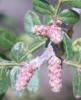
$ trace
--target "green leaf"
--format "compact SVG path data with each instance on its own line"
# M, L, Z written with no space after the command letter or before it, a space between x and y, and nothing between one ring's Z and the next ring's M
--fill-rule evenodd
M50 15L44 15L44 24L47 25L48 25L48 24L52 19Z
M25 49L24 43L20 42L19 42L17 43L13 46L13 47L11 51L11 56L13 60L17 62L26 61L27 57L27 53Z
M73 57L72 45L72 41L71 40L66 33L63 32L63 44L64 54L67 60L68 59L72 59Z
M0 58L0 62L7 62L8 63L10 61L3 59L1 56Z
M7 15L3 13L0 13L0 22L1 22L6 25L8 26L12 26L13 22L13 18L12 17Z
M3 29L0 29L0 45L4 47L4 48L11 49L14 44L19 41L22 41L20 39L15 36L16 35L11 34Z
M75 52L76 59L79 65L80 63L81 65L81 50L79 50L76 54Z
M35 58L34 57L32 54L28 54L27 59L27 61L30 61Z
M66 23L73 24L77 23L79 20L79 15L75 12L71 10L67 9L64 10L59 14L58 19L59 19Z
M46 2L44 2L40 0L33 0L33 9L40 13L45 14L53 15L55 11L54 7L48 3Z
M35 71L33 76L27 86L27 88L30 93L35 93L39 90L40 84L39 85L40 81L39 76L39 71Z
M28 35L30 34L23 34L19 37L23 40L25 41L23 41L25 45L29 48L33 43L34 45L35 39L30 36Z
M34 35L32 31L32 28L36 25L41 25L40 19L39 19L38 15L31 11L27 12L27 14L25 16L24 21L24 25L26 33L33 38L38 41L41 41L43 38L40 36Z
M10 83L10 78L9 77L10 73L9 75L10 71L6 69L0 69L0 94L5 93L6 93L6 92L8 88Z
M79 38L75 40L72 44L72 48L75 53L79 52L81 49L81 38Z
M63 0L66 4L79 8L81 8L81 0Z
M76 72L73 79L73 92L76 98L81 97L81 70L77 71Z
M35 6L34 4L33 8L34 10L44 15L48 14L51 15L51 14L48 10L40 8L39 6Z
M16 66L14 66L14 67L11 71L10 73L11 85L13 92L18 96L22 96L24 93L24 91L19 92L19 91L16 90L16 83L18 76L20 72L20 67Z
M24 24L25 30L27 33L28 34L34 37L36 35L33 35L32 30L32 28L36 25L40 25L41 23L38 16L33 12L32 11L28 11L25 16L24 20Z
M81 38L79 38L75 40L72 44L72 48L74 53L76 57L77 62L80 64L81 64Z

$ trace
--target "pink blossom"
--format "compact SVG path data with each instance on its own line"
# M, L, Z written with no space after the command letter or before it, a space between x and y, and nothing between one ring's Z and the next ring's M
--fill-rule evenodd
M41 25L42 26L36 25L37 26L33 27L32 32L36 34L37 35L43 36L47 36L47 31L48 33L49 26Z
M31 68L29 64L27 64L22 68L21 69L19 76L18 74L18 79L16 83L16 87L17 91L21 91L25 89L27 84L28 84L29 81L32 77L33 72L32 67Z
M59 44L62 40L62 29L59 27L55 25L50 26L50 30L49 28L47 35L50 39L50 40L56 44Z
M62 40L62 29L56 25L47 26L43 25L39 26L40 25L36 25L35 28L34 26L32 30L34 34L35 33L37 35L44 36L50 38L50 40L56 44L59 44Z
M49 67L48 68L49 72L49 76L48 74L49 78L49 83L51 87L51 90L54 92L60 92L60 90L62 86L62 75L61 77L62 74L61 67L60 63L61 65L61 61L58 57L52 56L49 61Z

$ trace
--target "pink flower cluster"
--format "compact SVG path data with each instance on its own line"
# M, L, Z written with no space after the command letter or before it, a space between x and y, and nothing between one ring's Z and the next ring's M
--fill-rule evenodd
M32 77L33 74L35 70L39 69L40 67L44 62L49 60L48 64L49 63L48 71L49 69L49 80L50 78L49 82L53 92L59 92L62 86L62 81L61 72L62 74L61 67L61 61L57 56L56 58L55 52L54 52L52 47L51 44L49 44L47 50L39 57L37 57L28 63L25 64L23 68L22 66L19 76L18 74L18 80L16 82L16 90L20 92L21 91L25 90L26 87Z
M33 34L34 33L37 35L49 37L51 41L55 43L55 44L59 44L62 40L62 29L56 25L46 26L47 25L43 25L39 26L41 25L37 25L33 28L32 32L33 30Z
M59 58L54 55L50 58L49 63L49 68L48 66L49 74L49 80L50 78L49 83L52 89L50 89L54 92L60 92L60 90L62 86L62 75L61 77L62 74L61 67L60 63L61 65L61 60Z
M37 26L34 26L32 30L34 34L35 33L37 35L43 36L47 36L48 31L50 27L51 26L40 25L42 26L39 25L35 25Z
M33 72L32 67L28 64L27 64L22 68L21 69L19 76L18 74L18 79L16 83L16 90L19 91L25 90L26 87L29 81L32 77Z

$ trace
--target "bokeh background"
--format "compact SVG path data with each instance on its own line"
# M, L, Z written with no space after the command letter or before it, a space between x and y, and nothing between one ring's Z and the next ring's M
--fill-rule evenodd
M20 98L16 97L10 88L8 90L3 100L76 100L73 95L72 88L72 78L74 73L74 69L72 68L70 68L64 65L63 70L63 87L61 93L58 93L56 94L50 91L50 88L48 82L48 72L46 67L48 66L44 65L43 66L40 72L40 91L36 94L31 95L31 97L27 96ZM4 14L8 14L6 15L11 16L10 19L11 17L12 25L11 22L6 24L6 25L0 20L0 26L2 27L1 25L3 25L5 29L6 29L10 32L17 34L21 34L24 33L24 19L25 13L29 10L33 10L32 7L32 0L0 0L0 13ZM77 37L81 37L81 19L74 27L74 31L73 40L77 38ZM55 0L46 0L53 4L55 5ZM40 52L41 54L42 49L41 49L36 53L37 56ZM42 21L42 17L39 13L39 15ZM64 8L66 7L65 5Z

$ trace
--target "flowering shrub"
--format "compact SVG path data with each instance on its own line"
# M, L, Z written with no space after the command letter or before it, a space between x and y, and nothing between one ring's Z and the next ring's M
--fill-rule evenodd
M61 91L62 85L62 65L63 63L69 66L75 67L76 72L73 79L73 91L74 95L76 98L80 98L81 96L81 69L81 38L76 39L73 43L71 39L72 34L67 32L70 32L68 28L69 25L73 25L77 23L79 20L79 14L75 11L72 9L64 9L62 12L61 6L65 4L69 5L72 7L74 7L81 8L81 0L71 0L58 0L56 7L55 7L46 1L44 0L33 0L33 9L38 12L42 14L44 18L43 23L44 21L43 25L42 25L40 20L36 13L30 11L29 10L25 16L24 21L25 34L25 39L16 36L11 34L3 29L0 29L0 45L3 47L4 51L1 51L5 57L1 56L0 59L0 78L1 76L0 83L0 94L6 93L6 92L11 82L11 87L14 92L17 96L22 96L24 93L26 89L30 92L33 93L37 92L39 89L39 71L45 62L48 62L48 71L49 83L52 91L56 93ZM42 47L44 48L45 45L44 53L39 56L35 57L34 58L33 53L34 53ZM77 59L73 60L73 58L74 57Z

